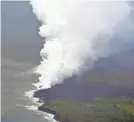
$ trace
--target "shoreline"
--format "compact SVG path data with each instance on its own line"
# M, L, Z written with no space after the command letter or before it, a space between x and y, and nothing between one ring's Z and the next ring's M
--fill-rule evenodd
M117 85L113 86L114 85L93 84L86 84L80 83L80 84L72 82L66 82L66 83L58 85L55 86L50 89L45 89L39 90L34 92L33 97L37 98L41 100L41 103L45 104L51 102L49 101L53 100L57 98L66 99L72 99L80 101L86 101L93 98L98 97L112 97L127 96L129 94L133 94L134 96L134 87L132 86L131 88L123 87Z
M59 122L61 122L61 116L55 111L49 108L45 107L43 107L44 104L38 107L38 109L39 111L46 112L46 113L54 115L53 119Z
M94 98L99 97L105 98L114 97L127 96L131 93L133 96L134 94L134 87L129 88L125 87L109 85L97 84L82 84L73 83L71 87L70 87L70 83L66 83L58 85L50 89L44 89L34 92L33 97L38 98L39 100L38 102L42 103L42 105L38 106L38 110L44 112L49 113L47 114L52 114L54 116L53 119L59 122L73 122L69 118L63 117L53 109L50 108L44 105L48 104L51 101L57 98L60 98L64 100L69 99L71 99L82 102L90 100ZM78 92L76 91L82 91L82 93ZM81 98L85 98L86 99L81 99ZM68 92L69 87L70 89ZM62 91L64 92L59 92ZM73 94L76 93L78 94ZM63 89L64 87L64 91ZM86 94L87 93L89 94Z
M127 112L127 122L130 120L134 121L133 120L131 112L129 108L132 106L133 108L134 104L130 104L130 99L127 99L129 98L124 96L117 98L97 98L90 100L92 101L84 102L80 103L82 102L71 101L67 101L60 99L55 100L47 104L43 104L37 109L40 111L53 115L53 117L52 119L58 122L87 122L87 120L92 121L97 119L98 122L106 121L116 119L113 117L117 116L116 120L126 120L126 116L124 116L124 110ZM131 102L134 102L134 99L132 98L131 97ZM125 107L127 106L128 108L126 109L127 108L124 109L124 105ZM101 120L99 120L100 118L101 116Z

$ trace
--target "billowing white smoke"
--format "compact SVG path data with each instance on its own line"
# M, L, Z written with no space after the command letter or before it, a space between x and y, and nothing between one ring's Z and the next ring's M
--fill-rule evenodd
M37 67L36 72L40 74L39 81L38 83L34 84L37 88L49 88L53 85L62 82L64 78L67 78L75 74L78 74L87 69L92 67L94 60L96 60L100 57L106 56L109 52L108 47L109 41L112 35L114 28L121 20L127 16L130 10L128 4L125 2L101 2L86 0L32 0L31 3L33 10L37 17L42 23L39 34L44 37L45 43L43 48L40 53L42 58L41 64Z

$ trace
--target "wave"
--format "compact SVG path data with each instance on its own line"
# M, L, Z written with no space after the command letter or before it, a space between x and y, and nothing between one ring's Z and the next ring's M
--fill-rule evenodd
M35 112L35 113L43 116L44 118L45 119L46 119L51 122L57 122L54 118L53 120L54 116L55 115L49 114L51 113L42 112L38 110L38 107L42 105L44 103L39 103L38 100L39 102L39 98L36 98L33 96L35 91L37 90L31 90L27 92L25 92L25 96L27 96L32 103L30 104L32 105L22 105L18 104L15 106L19 106L24 107L29 110Z

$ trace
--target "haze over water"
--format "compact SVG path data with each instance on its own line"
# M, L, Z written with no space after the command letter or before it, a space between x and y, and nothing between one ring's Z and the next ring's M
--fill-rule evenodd
M30 104L31 104L27 97L24 96L24 92L30 90L28 89L32 89L31 84L36 81L37 78L31 71L33 67L39 64L40 60L40 58L39 53L43 43L37 33L39 24L40 24L36 19L32 12L31 6L30 6L28 0L27 2L11 1L5 1L1 2L1 7L2 29L1 27L2 33L1 45L2 47L1 58L2 62L1 66L2 70L1 74L2 78L1 82L2 86L2 117L1 115L2 122L36 122L38 121L43 122L45 121L43 117L43 116L38 115L31 111L27 110L24 106Z

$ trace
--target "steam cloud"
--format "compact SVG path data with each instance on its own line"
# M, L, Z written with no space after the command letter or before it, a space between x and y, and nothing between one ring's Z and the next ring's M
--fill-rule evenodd
M40 65L36 68L36 73L40 74L39 82L34 84L38 89L43 88L49 88L53 85L58 84L62 82L64 78L68 78L75 74L78 74L92 67L94 61L101 57L107 56L110 52L109 47L109 42L114 30L114 27L123 19L129 14L130 10L129 5L125 2L117 2L109 1L111 2L106 1L104 2L100 1L80 0L34 0L30 1L32 6L33 10L38 19L42 22L42 26L39 29L39 33L44 39L45 43L43 48L40 53L42 60Z

